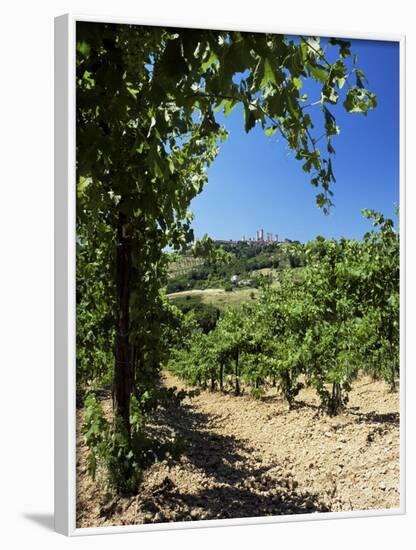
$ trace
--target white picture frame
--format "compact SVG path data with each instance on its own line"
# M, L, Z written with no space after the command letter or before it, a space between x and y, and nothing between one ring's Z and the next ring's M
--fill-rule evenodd
M349 39L365 39L395 41L400 44L400 223L401 245L401 296L400 419L400 458L401 464L400 507L395 509L342 512L333 512L322 514L303 514L288 516L194 521L174 523L82 528L76 528L76 438L75 327L76 318L75 305L75 171L75 29L77 21L164 26L185 26L177 21L145 20L67 14L55 18L55 389L55 492L55 528L57 532L69 536L73 536L152 531L234 525L267 524L271 523L305 521L404 514L406 510L405 439L405 391L406 383L405 360L405 226L406 215L404 166L405 112L405 37L401 35L386 35L346 32L342 35ZM257 31L290 34L325 36L329 32L312 29L271 28L266 22L263 28L237 28L232 30ZM197 21L194 26L187 24L187 28L205 28Z

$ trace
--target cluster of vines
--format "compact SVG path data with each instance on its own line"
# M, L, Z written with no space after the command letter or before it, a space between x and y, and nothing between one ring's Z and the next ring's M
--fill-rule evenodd
M351 382L361 371L387 381L391 389L395 390L399 368L399 238L392 221L375 212L366 210L363 214L373 221L374 229L365 235L362 241L317 239L305 245L303 251L307 265L294 278L292 270L286 271L277 288L264 288L257 303L244 304L238 309L228 310L209 334L194 330L183 346L176 350L168 366L172 371L192 384L221 389L227 384L232 386L236 395L240 394L243 383L255 395L260 395L268 384L278 385L290 406L304 383L314 387L319 395L322 408L330 414L336 414L347 402Z

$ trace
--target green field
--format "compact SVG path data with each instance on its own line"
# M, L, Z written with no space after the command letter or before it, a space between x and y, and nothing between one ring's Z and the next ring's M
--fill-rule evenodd
M222 289L218 289L192 290L179 292L168 295L172 302L179 307L183 306L194 307L201 303L213 305L221 310L225 309L228 307L235 307L244 302L255 300L258 294L258 290L254 288L245 288L243 289L237 289L228 292Z

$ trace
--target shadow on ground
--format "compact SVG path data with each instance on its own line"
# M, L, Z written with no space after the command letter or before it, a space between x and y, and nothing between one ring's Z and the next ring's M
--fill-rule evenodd
M399 426L400 422L400 417L399 413L386 413L382 414L372 411L367 413L350 413L358 416L357 422L362 422L372 424L389 424Z
M54 531L54 514L44 514L28 513L23 515L24 518L33 522L45 529L50 531Z
M155 435L174 431L184 442L183 454L189 462L204 474L200 487L189 490L174 483L169 475L148 493L138 498L139 510L153 518L157 513L157 522L170 521L172 511L176 521L207 519L254 517L276 515L330 511L317 495L298 490L296 482L280 464L271 461L263 462L263 457L243 440L230 435L224 435L214 431L216 416L195 411L191 405L184 405L160 411L152 429Z

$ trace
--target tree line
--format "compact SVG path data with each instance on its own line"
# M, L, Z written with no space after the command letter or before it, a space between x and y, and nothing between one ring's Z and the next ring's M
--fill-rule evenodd
M280 270L290 267L301 267L304 263L302 255L298 249L298 244L289 245L274 244L260 245L256 247L244 244L240 244L234 247L223 245L217 247L226 251L226 261L206 261L202 264L191 268L187 272L169 278L167 286L167 293L173 293L191 289L222 288L228 283L233 275L237 275L241 279L247 279L247 286L258 287L261 283L262 277L255 271L266 268ZM193 254L190 249L187 254Z

